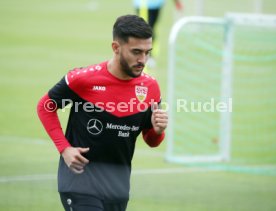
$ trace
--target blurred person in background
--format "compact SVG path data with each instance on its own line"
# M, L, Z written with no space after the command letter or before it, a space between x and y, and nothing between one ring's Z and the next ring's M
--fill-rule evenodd
M154 58L156 55L158 50L158 46L156 42L156 25L158 21L160 16L161 10L165 3L165 0L133 0L134 7L136 11L137 15L138 15L148 22L151 27L152 27L153 31L153 43L154 49L150 58L149 57L148 65L151 69L151 67L155 67L155 62ZM182 11L183 7L183 6L180 0L173 0L178 11Z
M157 80L142 72L152 49L152 28L141 17L134 15L126 15L118 18L113 27L113 40L111 44L113 52L113 57L106 61L83 68L76 68L69 72L52 88L40 100L37 107L38 115L44 127L60 154L60 159L58 171L58 189L63 206L66 211L125 211L129 200L131 165L135 147L136 139L141 132L146 143L151 147L157 147L162 141L165 135L164 131L167 126L168 117L166 112L158 107L161 99L160 89ZM63 108L70 103L72 104L65 134L64 135L56 110Z

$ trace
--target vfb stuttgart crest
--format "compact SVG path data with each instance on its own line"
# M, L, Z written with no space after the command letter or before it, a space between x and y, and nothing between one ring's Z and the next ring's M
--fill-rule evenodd
M143 86L135 86L135 92L137 99L141 102L142 102L146 99L148 90L148 88Z

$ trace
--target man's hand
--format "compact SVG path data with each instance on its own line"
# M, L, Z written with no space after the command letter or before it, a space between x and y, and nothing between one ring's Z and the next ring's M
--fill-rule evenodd
M183 10L183 6L180 0L175 0L175 4L176 8L178 11L182 11Z
M168 117L167 113L163 110L158 108L158 104L156 103L155 102L152 106L152 111L153 109L151 120L153 127L156 133L160 135L166 129L168 122Z
M83 153L87 153L89 150L89 148L83 148L67 147L61 154L64 159L65 162L70 169L75 173L80 174L84 172L84 167L90 162L83 156L82 155Z

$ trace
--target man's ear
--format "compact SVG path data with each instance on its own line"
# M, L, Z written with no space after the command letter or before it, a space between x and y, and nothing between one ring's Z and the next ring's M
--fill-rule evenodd
M120 45L118 41L113 41L112 43L112 47L113 51L115 54L119 54L120 49Z

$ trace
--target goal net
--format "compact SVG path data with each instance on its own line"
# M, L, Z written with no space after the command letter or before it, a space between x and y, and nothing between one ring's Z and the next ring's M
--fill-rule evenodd
M233 162L270 163L276 163L276 16L239 14L229 14L223 18L193 17L180 19L173 27L170 35L169 50L168 91L169 116L170 120L167 132L167 147L166 160L179 163L229 161L230 157Z

